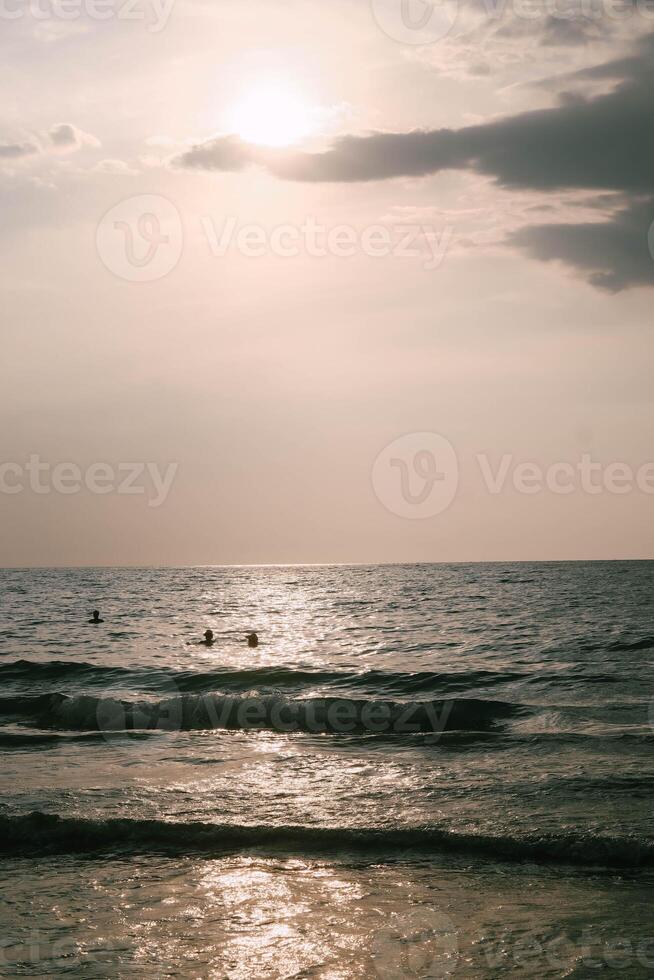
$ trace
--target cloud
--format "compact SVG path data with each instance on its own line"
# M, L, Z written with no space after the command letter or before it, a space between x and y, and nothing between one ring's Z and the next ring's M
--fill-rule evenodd
M434 174L446 169L469 170L492 178L503 187L539 190L598 189L640 192L654 191L654 62L650 62L648 70L623 81L611 92L588 99L581 96L565 99L557 107L521 113L515 116L457 130L399 133L377 133L362 137L346 136L323 154L301 154L268 162L268 168L282 177L305 181L362 181Z
M533 257L543 261L559 260L579 271L588 282L597 287L613 293L632 286L654 286L654 198L636 202L628 208L621 210L608 221L579 224L552 224L522 228L509 236L509 243L514 244Z
M309 182L356 182L431 175L447 169L469 170L492 178L503 187L538 190L599 189L635 192L654 192L654 43L649 39L637 56L578 73L579 80L606 77L620 80L610 92L587 98L579 94L562 99L559 105L456 130L419 131L342 136L325 152L310 153L268 149L252 146L234 136L221 136L195 146L175 159L178 165L192 169L234 171L255 164L284 179Z
M46 133L36 133L32 139L0 143L0 161L18 161L29 157L42 156L47 153L62 154L74 152L85 146L100 147L100 141L94 136L80 129L69 123L60 123L53 125Z
M76 145L77 141L76 132L75 128L69 124L59 124L52 127L49 134L51 140L54 145L63 147L67 146Z
M36 143L26 142L21 143L0 143L0 159L9 160L15 160L36 154L40 151Z
M173 163L184 168L200 170L228 172L237 171L252 163L260 163L265 164L265 153L258 148L245 142L236 136L228 135L214 138L203 143L194 145L191 149L174 158Z
M593 94L567 90L556 105L458 129L343 136L325 151L312 153L254 147L233 136L222 136L198 145L176 158L176 165L195 170L234 171L253 164L282 179L305 182L363 182L432 175L445 170L466 171L492 179L501 188L554 195L572 191L613 191L626 207L604 223L564 224L528 227L509 236L510 243L540 260L562 259L599 287L616 290L637 284L652 284L652 260L647 247L647 224L643 231L641 199L654 198L654 34L640 40L632 55L567 75L566 84L588 85L609 79L613 84L609 91Z
M571 47L584 46L602 39L604 35L604 26L601 22L591 21L561 19L554 16L548 16L545 20L539 44L548 47Z
M48 138L51 145L57 152L73 152L85 145L97 147L101 145L99 140L94 136L81 130L69 123L60 123L52 126L48 133Z

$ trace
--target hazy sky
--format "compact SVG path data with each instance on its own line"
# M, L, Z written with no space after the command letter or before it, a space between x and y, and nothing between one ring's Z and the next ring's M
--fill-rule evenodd
M654 455L652 396L654 257L654 4L591 0L446 0L434 8L413 0L1 0L0 191L3 217L0 510L3 565L244 563L653 557Z

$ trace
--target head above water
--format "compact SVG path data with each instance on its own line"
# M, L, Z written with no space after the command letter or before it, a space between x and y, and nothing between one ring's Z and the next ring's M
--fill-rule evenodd
M100 616L100 614L99 610L93 610L92 612L92 616L94 620L98 620Z
M254 647L258 646L259 641L258 636L256 632L252 632L247 635L247 642L249 647Z
M210 642L211 641L212 641L214 637L214 633L211 629L207 629L204 634L205 639Z

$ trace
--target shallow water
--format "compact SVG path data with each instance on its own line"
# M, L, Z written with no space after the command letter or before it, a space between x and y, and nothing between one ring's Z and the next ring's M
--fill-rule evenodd
M3 777L0 837L5 877L0 975L251 977L530 976L653 975L654 947L647 915L654 877L651 669L654 650L654 563L598 563L0 571L0 747ZM250 628L260 632L261 646L250 651L241 639ZM195 643L208 626L217 634L212 649ZM106 621L99 627L85 623L96 606Z

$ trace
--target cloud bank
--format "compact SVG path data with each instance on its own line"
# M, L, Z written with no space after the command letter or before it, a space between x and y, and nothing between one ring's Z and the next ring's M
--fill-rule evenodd
M654 266L647 239L654 197L654 34L641 39L631 56L577 72L565 81L582 85L608 80L614 83L610 91L595 95L564 93L556 106L462 128L343 136L324 152L310 153L267 149L250 145L234 136L221 136L193 147L173 161L186 169L225 172L256 166L281 179L305 182L358 182L433 175L445 170L461 170L492 178L500 187L549 193L574 190L615 192L622 204L609 222L575 225L530 226L510 236L509 243L542 260L561 259L597 287L616 291L632 285L654 285Z
M46 132L34 135L34 139L0 142L0 161L15 161L48 153L58 154L75 152L84 146L99 147L101 142L94 136L80 129L70 123L57 123Z

